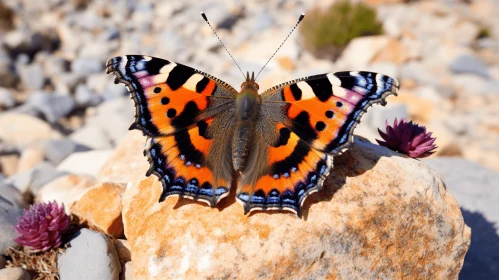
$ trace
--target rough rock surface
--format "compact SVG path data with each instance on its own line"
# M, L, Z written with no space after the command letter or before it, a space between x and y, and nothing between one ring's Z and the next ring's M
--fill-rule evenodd
M148 167L147 159L143 156L143 152L146 141L146 137L143 136L141 132L134 130L128 132L128 133L119 144L116 148L114 152L108 160L103 166L98 175L98 179L102 181L108 181L126 183L142 179Z
M8 268L1 269L0 272L0 280L29 280L31 279L30 275L27 271L22 268L18 267L6 267Z
M461 207L464 219L467 225L471 227L473 236L469 250L466 255L460 277L461 280L472 279L499 279L499 213L497 210L497 201L499 201L499 174L487 168L460 158L450 157L442 157L440 158L427 159L424 161L442 175L447 187L455 196Z
M66 175L55 180L42 187L35 197L35 202L42 202L57 201L59 204L64 203L66 213L70 213L71 206L77 201L87 189L93 186L96 182L94 178L89 176L70 175Z
M71 212L76 215L82 220L97 228L101 231L105 233L118 238L123 236L123 226L121 214L122 209L121 200L125 185L105 182L92 187L84 192L81 197L71 208Z
M243 278L251 275L258 278L285 278L392 279L396 278L417 279L457 279L465 255L470 243L470 229L464 223L458 204L452 195L448 193L439 175L420 161L408 158L357 138L352 148L342 155L335 158L335 167L332 175L327 179L323 190L310 196L305 202L303 221L291 213L255 213L246 217L241 207L231 195L213 209L186 199L169 198L164 203L158 203L161 185L156 178L143 178L136 181L126 190L123 202L123 217L125 232L131 248L135 279L206 278ZM121 154L116 160L129 162L126 154ZM142 167L134 171L143 175Z
M70 248L67 249L64 254L59 255L57 261L61 280L69 279L90 280L118 280L121 269L116 251L112 243L106 235L86 229L81 229L76 237L70 241Z

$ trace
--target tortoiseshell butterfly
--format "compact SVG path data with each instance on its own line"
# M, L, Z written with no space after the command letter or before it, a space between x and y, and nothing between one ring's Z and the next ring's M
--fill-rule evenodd
M255 210L291 210L301 217L301 207L307 195L321 189L324 179L329 175L333 165L333 156L344 149L351 142L353 130L368 107L375 103L385 104L385 98L392 94L396 95L399 85L398 81L385 75L369 72L340 72L311 76L286 82L268 89L260 94L254 75L247 74L239 92L226 83L208 74L178 63L143 55L128 55L108 59L107 64L107 73L114 73L118 82L126 84L135 103L135 121L129 129L139 129L148 137L145 153L150 163L150 168L146 175L156 174L163 186L160 202L173 195L206 202L212 207L229 193L232 180L238 174L237 200L243 205L245 213ZM303 19L303 14L297 24Z

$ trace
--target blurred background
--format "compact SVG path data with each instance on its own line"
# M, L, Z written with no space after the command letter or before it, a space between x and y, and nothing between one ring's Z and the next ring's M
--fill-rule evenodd
M24 195L27 189L33 192L63 174L80 173L95 175L127 130L133 119L134 107L124 86L113 84L113 77L106 75L104 67L107 59L116 55L141 54L159 57L185 64L216 76L238 89L243 79L239 71L201 16L199 11L204 11L219 35L244 71L258 71L286 37L301 13L306 12L305 19L257 79L262 89L290 80L314 74L348 70L368 70L384 73L400 80L401 88L398 97L389 97L387 107L375 106L363 118L355 133L373 141L378 138L377 127L384 129L385 120L392 121L395 117L407 118L427 127L437 138L437 153L424 161L441 173L450 191L460 203L465 221L472 229L472 242L461 273L461 279L499 279L499 19L499 0L454 0L420 1L413 0L319 1L181 1L125 0L117 1L67 0L0 0L0 198L9 199L9 189L16 189Z

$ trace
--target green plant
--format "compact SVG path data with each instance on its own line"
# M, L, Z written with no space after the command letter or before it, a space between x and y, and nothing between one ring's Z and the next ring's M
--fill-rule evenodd
M353 4L347 0L343 0L334 3L332 6L325 10L315 9L308 13L300 27L300 32L303 37L305 47L319 57L327 57L336 59L347 44L353 39L357 37L383 34L382 25L376 18L376 11L369 6L363 3L357 3Z
M489 28L486 26L481 26L478 33L476 37L476 39L480 39L489 38L491 36L491 32Z

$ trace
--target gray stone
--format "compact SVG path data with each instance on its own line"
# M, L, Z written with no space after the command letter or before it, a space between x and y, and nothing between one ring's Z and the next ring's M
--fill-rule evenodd
M16 204L6 200L0 200L0 255L5 254L5 251L10 247L18 248L19 246L13 239L17 237L17 234L13 227L17 224L17 218L22 215L22 209L16 205Z
M107 101L101 104L97 109L96 115L87 120L88 124L99 126L109 138L113 144L117 144L127 132L130 125L134 119L134 105L132 100L128 96Z
M484 77L485 78L489 78L489 74L486 65L476 57L469 55L463 55L456 58L449 66L450 70L455 73L469 73Z
M98 59L94 59L88 58L83 59L81 58L82 59L77 59L73 61L71 67L72 71L82 76L86 76L94 73L98 73L102 71L103 71L105 62L102 61Z
M29 273L24 269L20 267L6 267L8 268L1 269L0 272L0 280L31 280L31 277Z
M42 67L38 64L30 64L32 65L27 65L19 67L18 71L20 75L21 81L23 85L26 89L34 90L38 90L42 89L45 83L45 78L44 73Z
M78 152L82 152L90 150L90 148L86 146L76 143L69 139L63 139L61 140L50 140L42 144L43 149L45 157L49 162L56 166L61 162L67 157L73 153Z
M78 74L70 72L71 73L64 73L56 76L52 78L52 83L54 84L56 93L68 95L75 90L76 86L84 81L84 77Z
M68 60L64 58L51 55L49 56L48 56L43 66L45 73L50 77L59 75L68 72L70 64Z
M41 187L53 180L68 173L65 172L57 171L52 165L46 162L43 162L30 169L14 175L9 177L5 181L6 183L12 185L18 189L23 195L30 193L35 195Z
M83 228L79 231L74 239L70 241L70 246L65 253L59 255L57 262L61 280L99 280L118 279L121 268L116 250L109 238L103 234Z
M471 245L465 258L462 270L460 275L460 279L499 279L499 242L499 196L499 174L491 170L460 158L443 157L423 160L442 175L447 187L456 198L461 207L464 219L466 224L472 228L472 234Z
M75 142L88 147L92 149L109 149L113 147L112 141L103 128L102 128L97 125L87 123L86 125L71 134L70 134L69 138Z
M105 163L107 162L113 153L113 148L108 150L95 150L91 151L81 152L74 153L69 156L57 166L57 170L63 172L67 172L73 174L79 174L90 175L96 177Z
M0 178L0 201L3 202L16 206L19 208L25 208L28 206L26 202L22 193L14 186L5 182L5 180Z
M17 74L14 67L13 67L11 59L1 46L0 47L0 86L7 87L12 87L16 84Z
M16 102L11 91L10 90L6 88L0 87L0 109L8 109L14 106Z
M83 84L81 84L76 88L75 97L76 102L79 107L85 107L96 106L102 102L103 101L103 97L98 95L87 86Z
M75 106L75 102L71 96L67 95L58 95L40 91L35 93L31 95L26 104L29 107L42 114L47 121L51 123L57 122L60 118L65 116L73 110Z

